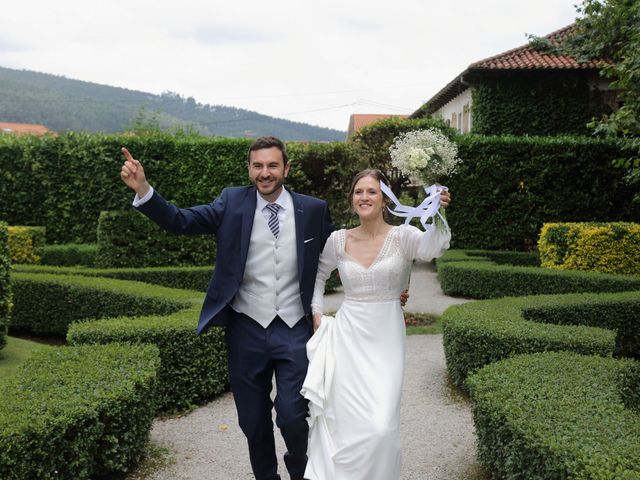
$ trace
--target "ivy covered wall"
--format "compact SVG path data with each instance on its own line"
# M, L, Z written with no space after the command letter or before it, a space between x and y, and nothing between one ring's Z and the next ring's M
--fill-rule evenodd
M611 111L599 90L589 86L589 78L586 72L566 72L546 72L502 73L477 77L472 83L472 103L473 133L488 135L510 134L515 135L552 135L567 134L587 135L591 133L586 125L591 120Z

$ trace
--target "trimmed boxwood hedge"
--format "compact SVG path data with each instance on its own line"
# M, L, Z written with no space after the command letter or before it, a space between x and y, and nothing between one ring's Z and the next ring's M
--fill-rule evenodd
M223 329L213 328L198 337L195 329L203 295L199 292L161 287L138 282L103 278L16 272L13 276L21 300L16 303L17 318L32 331L54 333L66 332L69 344L105 344L113 342L139 344L152 343L159 348L161 360L159 373L158 404L162 411L180 410L205 401L224 391L228 383L226 352ZM54 325L53 320L63 319Z
M198 292L179 291L184 293L175 295L175 290L142 283L111 279L64 275L21 273L16 271L11 277L14 296L14 308L9 329L15 332L25 332L43 335L57 335L64 336L70 323L76 321L106 317L157 314L169 314L183 309L192 305L194 299L202 298Z
M12 307L12 293L9 274L11 262L8 246L8 229L6 223L0 221L0 350L6 345L6 337L9 321L9 317Z
M519 354L563 350L610 357L623 346L638 345L637 329L627 327L627 320L640 315L640 292L622 292L616 293L516 297L470 303L449 307L442 316L444 348L449 376L455 384L463 388L468 375L490 363ZM535 320L535 312L546 312L540 318L547 322L557 321L568 306L582 304L579 325L540 323L525 319L525 311ZM611 310L616 311L630 309L631 313L621 318L609 314ZM606 329L618 325L617 331ZM632 355L639 356L640 352L632 351Z
M63 244L59 245L44 245L41 261L41 265L70 266L79 266L94 267L97 250L97 244Z
M452 251L437 260L438 272L442 290L448 295L476 298L494 298L513 296L583 292L608 292L640 290L640 275L622 275L572 271L560 271L534 267L506 265L497 265L490 260L491 254L484 254L484 257L476 257L465 251Z
M631 372L637 376L640 369L638 362L592 356L585 356L569 352L545 352L528 355L521 355L489 365L470 377L468 381L473 405L473 413L478 439L478 453L480 461L498 478L541 479L573 479L628 480L640 478L640 415L626 406L624 389Z
M14 266L14 271L26 273L44 273L87 276L92 277L103 277L136 281L173 288L205 292L212 275L212 266L194 267L163 267L95 269L72 267L60 267L25 265Z
M626 299L620 297L609 300L604 299L599 296L590 296L581 299L577 302L573 302L569 299L563 299L559 302L549 303L545 305L525 307L522 313L524 319L540 323L547 323L559 325L590 325L617 331L615 355L618 356L640 358L640 292L629 294Z
M486 259L500 265L525 266L540 266L540 259L537 252L523 252L511 251L489 250L450 250L445 254L447 258L440 257L439 260L450 261L454 259L457 252L464 253L457 258L461 260L465 259L474 260Z
M0 478L7 480L37 479L42 480L76 480L93 478L128 470L131 465L140 459L145 448L156 409L154 390L159 363L158 350L155 346L149 345L135 347L114 344L106 346L51 348L34 355L21 366L19 374L9 381L0 382Z
M159 409L165 411L174 411L187 409L193 405L203 403L224 392L228 385L227 355L223 328L215 327L198 336L195 330L199 309L199 305L169 316L129 317L105 319L71 324L66 340L72 345L89 344L107 344L113 342L121 342L131 344L141 344L150 343L156 345L159 349L161 359L159 372L157 394Z
M45 242L45 228L33 226L8 226L9 238L8 236L9 249L12 263L36 264L40 263Z
M601 223L597 222L567 223L545 223L541 230L538 246L543 267L564 270L577 270L621 274L640 274L640 223L618 222Z
M138 281L172 288L192 290L206 292L212 273L212 267L208 266L202 267L165 267L131 268L95 269L72 267L57 267L37 265L18 265L14 267L14 271L28 273L47 273L104 277ZM332 273L325 286L325 292L332 292L342 285L336 270Z
M631 362L621 368L617 379L618 389L625 407L635 411L640 414L640 362Z

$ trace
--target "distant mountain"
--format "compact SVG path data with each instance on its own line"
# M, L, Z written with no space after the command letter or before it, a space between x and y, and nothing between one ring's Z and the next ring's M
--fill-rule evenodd
M186 98L176 93L168 92L158 95L70 79L65 77L24 70L17 70L0 67L0 121L43 124L54 131L122 132L137 120L157 122L162 128L191 128L206 136L255 137L262 135L273 135L285 140L302 140L321 141L344 140L345 132L271 117L247 110L225 106L202 104L190 97Z

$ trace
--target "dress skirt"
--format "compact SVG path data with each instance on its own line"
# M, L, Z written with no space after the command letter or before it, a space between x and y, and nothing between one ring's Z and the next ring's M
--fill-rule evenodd
M350 300L346 298L335 317L323 316L323 321L307 345L307 352L310 362L302 393L309 400L310 430L307 467L304 477L310 480L397 480L400 476L401 458L399 433L401 392L404 366L405 329L403 313L398 300L373 302Z

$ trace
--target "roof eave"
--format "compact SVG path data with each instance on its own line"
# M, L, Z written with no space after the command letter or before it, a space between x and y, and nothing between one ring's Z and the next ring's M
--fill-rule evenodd
M409 118L417 118L423 115L430 115L464 91L469 88L469 85L464 83L464 76L469 73L468 69L458 75L424 104L409 116Z

